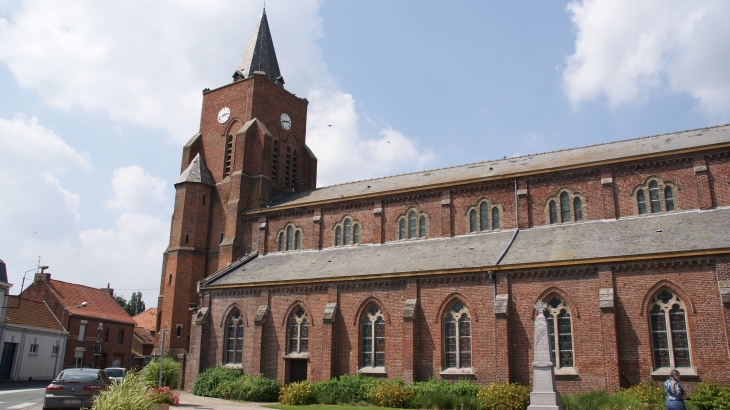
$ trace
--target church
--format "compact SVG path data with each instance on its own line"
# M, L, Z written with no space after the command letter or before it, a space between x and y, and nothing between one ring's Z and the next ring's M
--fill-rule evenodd
M317 188L317 156L306 144L307 101L286 90L264 11L229 85L204 90L199 129L184 147L168 247L164 253L156 328L166 329L165 352L182 360L186 389L207 367L226 366L286 382L324 380L341 375L358 373L410 382L434 378L445 380L467 378L480 385L502 380L531 385L535 301L545 301L551 352L558 388L563 391L613 390L644 381L663 380L675 367L689 385L700 380L730 381L730 125L698 129L400 175ZM156 347L163 343L158 331Z

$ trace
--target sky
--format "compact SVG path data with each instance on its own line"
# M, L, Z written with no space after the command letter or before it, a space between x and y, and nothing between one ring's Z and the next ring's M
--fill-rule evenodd
M371 0L367 1L269 0L265 7L286 89L309 100L307 143L318 158L318 186L640 137L730 123L730 3L725 0L661 0L489 1ZM110 286L126 297L139 290L148 307L156 306L163 253L167 245L174 200L174 182L179 175L182 146L198 130L203 89L228 84L262 10L263 1L221 0L174 0L107 2L76 0L0 0L0 258L6 262L13 295L32 280L39 256L55 279L98 287Z

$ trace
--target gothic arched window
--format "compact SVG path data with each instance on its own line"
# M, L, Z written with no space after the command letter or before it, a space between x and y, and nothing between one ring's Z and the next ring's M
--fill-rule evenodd
M338 225L335 229L335 246L340 246L342 243L342 228L339 226Z
M691 367L691 359L686 317L686 311L684 303L677 294L668 289L664 288L653 297L649 307L649 311L651 334L652 352L654 369L663 368L670 368Z
M555 200L551 200L549 204L549 214L550 224L554 224L557 223L557 208Z
M582 213L582 202L580 198L579 197L575 197L573 201L574 205L573 206L574 210L575 222L579 222L583 220Z
M355 224L353 228L353 244L359 244L360 230L360 226L359 224Z
M225 345L225 355L224 362L227 364L238 364L242 363L243 328L243 319L238 309L234 309L229 316L226 326Z
M280 251L301 250L302 232L301 228L296 228L293 224L289 223L286 227L279 232L278 237L278 250Z
M399 239L402 240L402 239L406 239L406 223L405 219L401 219L399 222Z
M382 311L375 303L371 303L365 310L362 315L361 322L361 353L360 368L371 367L384 367L385 349L385 324Z
M549 333L550 346L551 350L551 358L557 369L568 367L574 367L572 328L572 324L570 310L567 304L563 299L556 295L552 295L547 301L547 307L545 311Z
M670 186L666 186L664 190L665 198L665 210L668 211L673 211L674 209L674 205L673 192L671 187Z
M419 226L418 237L421 238L425 238L426 236L426 217L422 215L419 219Z
M641 190L638 190L636 195L637 199L638 212L640 216L641 215L646 214L647 210L644 190L639 189Z
M500 223L499 210L496 206L492 208L492 230L496 230L500 229Z
M278 250L280 251L284 251L285 249L285 233L283 232L282 231L279 235L279 245Z
M476 210L471 210L469 214L469 220L470 232L477 232L477 214Z
M417 220L416 213L415 211L411 211L408 215L408 238L411 239L416 238L417 226Z
M635 212L639 215L644 215L648 213L655 213L673 211L677 208L676 205L675 190L676 186L673 182L663 181L658 176L650 176L641 184L637 185L634 189L636 200L636 205Z
M661 212L661 203L659 189L657 181L651 181L649 184L649 191L651 208L651 212L654 213Z
M291 354L308 353L308 326L307 315L301 307L297 307L291 315L288 324L288 340L287 353Z
M427 234L427 218L425 214L412 209L397 218L398 227L397 236L398 240L422 238L426 238Z
M349 216L345 217L335 225L335 246L355 244L359 244L360 234L360 223Z
M545 211L545 220L552 224L561 223L580 222L586 217L584 208L586 200L582 193L574 192L569 188L560 188L557 192L546 199Z
M443 315L443 365L444 369L451 368L471 368L471 330L469 312L465 305L460 300L454 300Z
M488 215L488 210L489 206L487 202L482 202L480 205L480 213L479 211L480 217L480 230L484 231L489 229ZM496 206L494 209L496 210ZM494 212L493 210L493 214L494 216Z
M350 243L351 231L351 227L352 223L350 219L348 217L344 222L344 232L343 241L344 245L349 245Z
M561 223L569 222L571 221L570 212L570 205L569 196L567 192L562 192L560 195L561 218Z

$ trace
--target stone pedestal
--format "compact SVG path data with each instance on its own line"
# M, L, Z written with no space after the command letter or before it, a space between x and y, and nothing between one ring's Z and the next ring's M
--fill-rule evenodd
M554 365L551 359L550 354L549 334L546 319L543 313L546 307L545 302L539 301L535 305L538 314L535 320L534 329L534 360L532 364L534 369L533 378L533 390L530 395L530 404L527 410L564 410L560 400L560 396L556 388L556 381L554 371Z

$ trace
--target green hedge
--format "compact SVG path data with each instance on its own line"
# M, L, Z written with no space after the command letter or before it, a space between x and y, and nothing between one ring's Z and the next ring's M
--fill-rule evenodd
M163 362L163 370L162 385L176 390L181 370L180 364L172 358L166 357ZM159 373L160 365L159 358L156 358L149 363L140 371L140 375L143 381L150 387L157 387L159 380Z

